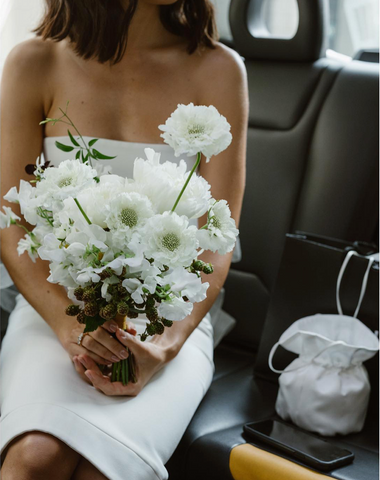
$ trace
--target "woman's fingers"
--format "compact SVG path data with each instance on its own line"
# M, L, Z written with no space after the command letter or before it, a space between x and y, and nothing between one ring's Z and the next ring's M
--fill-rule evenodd
M90 335L85 335L82 341L82 344L88 351L93 352L99 356L105 359L109 362L114 363L119 361L124 358L128 358L128 353L119 342L112 338L102 338L103 334L104 336L109 337L105 330L99 330L98 332L94 332ZM100 336L101 344L98 340ZM105 343L108 346L104 346Z
M122 382L111 382L110 377L103 375L97 365L86 355L82 355L78 357L81 362L87 369L85 372L86 377L90 380L93 386L101 391L105 394L111 396L121 395L128 396L136 396L141 389L139 384L130 382L126 385L123 385Z
M110 352L110 356L104 358L112 358L112 356L117 356L119 361L128 357L128 353L124 347L120 343L120 342L110 335L105 329L99 329L91 333L91 337L95 339L99 343L105 347Z
M117 323L114 321L107 321L103 323L101 327L109 332L114 333L115 333L118 327Z
M83 365L79 360L77 356L74 356L73 359L74 366L77 372L82 378L86 383L90 383L91 385L91 382L87 377L85 374L86 369L85 368Z
M145 347L141 341L137 337L126 332L119 328L116 333L116 335L120 342L131 350L132 353L137 353L137 355L139 351L144 351Z

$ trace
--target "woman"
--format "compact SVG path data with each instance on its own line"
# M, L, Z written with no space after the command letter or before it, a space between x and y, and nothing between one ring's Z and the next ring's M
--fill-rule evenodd
M48 270L47 262L32 264L26 256L18 257L15 246L22 235L21 229L12 228L2 234L3 260L21 294L10 320L2 351L2 436L4 449L2 472L3 480L44 478L86 480L167 478L165 464L173 452L211 381L213 369L212 354L212 328L207 314L226 278L232 256L209 253L201 258L215 264L207 299L195 307L192 314L149 342L142 343L132 335L117 333L118 342L109 335L116 327L110 322L84 338L82 345L76 343L84 327L63 313L69 301L63 288L47 282ZM68 135L64 124L38 126L43 118L57 116L58 109L70 101L69 114L83 135L103 139L102 152L112 154L116 149L123 160L115 173L127 176L134 158L148 143L168 157L170 149L162 144L158 128L179 103L212 104L227 118L232 127L233 142L229 148L208 164L202 162L200 172L211 184L213 197L226 199L237 222L240 214L245 177L245 150L248 103L245 70L240 58L232 51L217 42L212 7L208 0L85 0L79 3L68 0L48 0L46 14L37 30L37 38L17 46L8 57L4 71L1 90L2 193L23 179L30 180L25 172L25 164L33 163L42 150L53 164L61 159L52 150L51 137ZM111 383L95 365L118 361L127 354L123 346L130 348L137 360L138 384Z

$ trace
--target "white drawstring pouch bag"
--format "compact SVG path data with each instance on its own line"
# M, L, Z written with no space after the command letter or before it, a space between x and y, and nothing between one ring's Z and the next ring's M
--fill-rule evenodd
M369 400L370 386L368 374L363 362L374 356L379 348L378 338L372 331L356 318L358 314L365 292L369 274L374 258L368 256L369 262L363 281L359 302L353 317L343 315L339 297L339 290L342 277L348 262L352 255L359 255L354 251L349 251L342 265L337 282L337 305L339 314L318 314L302 318L291 325L281 336L278 342L272 347L269 357L269 366L275 373L281 373L279 380L279 390L276 402L276 411L282 419L291 421L301 428L318 433L324 436L343 435L360 431L363 427ZM273 368L273 357L279 345L291 352L300 355L283 371Z

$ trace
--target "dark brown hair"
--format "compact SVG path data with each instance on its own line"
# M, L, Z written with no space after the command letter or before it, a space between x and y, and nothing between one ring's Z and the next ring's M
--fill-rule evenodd
M120 0L46 0L46 12L40 24L34 31L37 35L43 38L58 41L68 38L74 46L76 53L86 59L94 58L101 63L109 61L114 64L121 60L126 49L129 26L137 7L138 0L130 0L127 9L123 8ZM173 5L160 5L160 19L165 28L170 32L187 39L189 55L199 47L214 48L214 42L217 38L217 32L214 15L214 8L209 0L177 0Z

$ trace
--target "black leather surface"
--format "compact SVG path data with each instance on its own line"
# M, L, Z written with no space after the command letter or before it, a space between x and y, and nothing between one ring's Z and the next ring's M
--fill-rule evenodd
M269 39L254 39L249 32L247 21L248 0L232 0L230 18L235 47L246 59L250 100L250 108L247 151L247 182L240 226L242 260L231 269L226 285L224 308L237 319L237 325L215 352L217 368L214 381L196 413L177 450L168 464L170 480L231 480L228 465L230 448L235 444L243 442L242 427L244 423L273 415L278 383L253 377L253 356L262 332L270 296L273 290L287 234L299 230L350 240L373 241L378 216L376 202L378 157L377 153L378 137L378 69L363 62L340 64L332 60L318 59L322 46L323 0L299 0L301 22L300 29L293 42ZM374 480L378 478L378 431L377 396L372 394L371 404L363 432L339 440L355 451L357 457L354 464L334 472L334 477L343 480ZM283 325L271 324L269 319L265 328L277 336L284 330Z
M262 33L265 28L264 20L261 15L263 0L232 0L230 6L230 24L235 46L241 55L248 59L274 60L281 61L306 61L311 62L318 59L322 54L324 39L323 34L326 2L322 0L297 0L299 13L299 24L298 29L294 37L290 39L260 38L254 35L255 30Z

